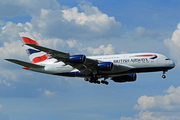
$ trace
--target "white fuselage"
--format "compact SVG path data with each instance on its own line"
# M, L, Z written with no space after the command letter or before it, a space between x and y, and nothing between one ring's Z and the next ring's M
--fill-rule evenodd
M94 59L105 62L111 62L115 65L124 66L128 68L126 69L118 69L114 68L113 70L109 71L98 71L97 75L99 75L99 77L106 75L108 77L118 76L123 75L134 73L146 72L165 71L166 71L173 68L175 66L174 62L169 59L165 56L161 54L153 53L134 53L130 54L120 54L114 55L94 56L90 56L86 58ZM47 59L47 60L36 64L42 65L45 67L43 68L34 69L36 68L31 68L28 70L50 74L60 75L65 76L82 77L86 77L87 75L86 76L77 69L69 65L65 65L65 63L60 61L61 62L56 62L56 59Z
M87 56L83 54L72 55L72 54L44 47L39 45L33 37L27 32L21 32L19 34L21 38L24 47L27 53L31 63L19 60L13 59L4 59L10 62L23 66L24 69L48 74L64 76L73 77L83 77L85 81L89 81L90 83L105 84L107 85L109 83L105 79L110 78L115 82L130 82L136 80L136 73L147 72L163 71L162 77L166 79L165 73L166 71L175 67L175 63L165 56L161 54L155 53L143 53L121 54L114 55L94 56ZM104 80L99 81L100 78L104 78Z

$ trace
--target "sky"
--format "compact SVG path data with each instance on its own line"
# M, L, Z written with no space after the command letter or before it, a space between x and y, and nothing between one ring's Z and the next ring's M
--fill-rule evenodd
M180 71L180 17L179 15L180 11L179 7L180 3L178 0L135 0L80 0L5 0L0 0L0 93L0 120L37 120L41 119L46 120L72 120L76 119L97 120L180 120L180 83L178 78ZM146 73L138 73L136 82L116 83L108 79L110 85L99 84L92 84L83 80L82 78L75 78L56 76L33 72L22 69L22 67L4 60L6 58L17 59L30 62L26 53L23 47L18 33L28 31L37 41L40 45L65 52L74 53L82 53L89 56L94 55L123 54L122 53L150 52L159 53L171 58L176 63L176 67L166 73L167 79L162 79L162 72Z

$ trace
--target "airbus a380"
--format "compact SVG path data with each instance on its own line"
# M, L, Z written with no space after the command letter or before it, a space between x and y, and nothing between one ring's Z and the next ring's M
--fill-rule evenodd
M175 63L164 55L156 53L144 53L122 54L113 55L95 56L86 56L82 54L76 54L76 55L59 51L44 47L39 45L31 35L27 32L21 32L19 34L23 43L23 47L24 47L30 59L31 63L13 59L5 59L5 60L21 65L24 69L42 73L64 76L73 77L81 77L85 80L91 82L89 83L105 84L107 85L108 83L106 79L111 78L115 82L130 82L136 80L136 73L150 72L163 71L162 77L166 79L165 72L175 67ZM103 80L99 81L100 78L104 78Z

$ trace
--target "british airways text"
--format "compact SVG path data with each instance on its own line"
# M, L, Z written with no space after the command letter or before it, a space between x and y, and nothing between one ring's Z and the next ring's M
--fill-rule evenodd
M137 59L124 59L114 60L113 63L123 63L136 62L148 62L148 59L147 58L143 58L139 59L135 58Z

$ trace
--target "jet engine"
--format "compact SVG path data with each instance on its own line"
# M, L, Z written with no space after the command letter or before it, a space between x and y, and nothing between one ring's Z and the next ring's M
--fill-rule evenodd
M86 56L84 55L74 55L69 57L69 61L70 63L83 64L86 62Z
M103 63L99 63L97 67L98 70L103 71L112 71L114 67L113 63L111 62L101 62Z
M137 76L134 72L134 74L125 75L116 77L112 77L111 80L113 80L115 82L120 82L118 83L127 82L131 82L136 81Z

